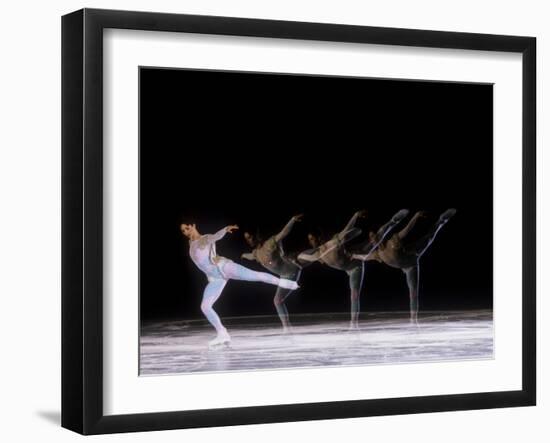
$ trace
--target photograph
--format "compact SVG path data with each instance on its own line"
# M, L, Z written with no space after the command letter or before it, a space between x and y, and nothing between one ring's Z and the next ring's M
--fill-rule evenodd
M412 20L381 20L362 7L349 15L259 15L251 11L155 11L85 8L61 15L61 353L61 397L60 425L82 435L219 427L224 436L228 426L316 421L308 431L334 437L356 433L348 426L366 416L375 425L387 415L408 425L390 427L396 438L441 436L450 429L463 429L453 435L463 442L474 429L514 436L501 425L514 408L538 406L537 271L539 217L537 173L537 57L543 28L509 27L510 16L458 8L451 16L461 23L427 22L431 6ZM329 421L345 424L331 435L319 430ZM388 437L388 426L381 426L371 435ZM452 425L468 415L469 426ZM473 15L483 22L468 25Z
M252 72L139 66L139 337L139 376L187 375L197 373L297 369L494 359L493 274L493 84L288 73Z

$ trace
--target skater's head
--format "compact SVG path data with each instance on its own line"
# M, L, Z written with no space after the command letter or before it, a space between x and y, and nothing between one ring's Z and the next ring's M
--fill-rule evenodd
M196 224L191 224L181 223L180 225L180 229L183 235L189 239L189 240L193 240L199 237L200 237L200 235L196 227Z
M318 247L321 243L320 237L318 234L310 232L307 237L309 245L314 248Z
M248 230L244 232L244 238L248 246L252 248L253 249L261 247L264 242L264 237L263 237L259 228L256 228L255 232L252 230L248 229Z
M254 249L258 246L259 246L259 240L257 236L247 231L245 232L244 233L244 238L248 246Z
M316 226L311 226L307 235L307 239L309 246L315 248L320 246L331 239L326 233L322 227Z

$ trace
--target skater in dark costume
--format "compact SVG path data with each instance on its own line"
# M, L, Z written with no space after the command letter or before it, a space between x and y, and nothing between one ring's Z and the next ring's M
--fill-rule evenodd
M349 278L351 309L350 329L358 329L358 322L360 310L360 293L362 288L364 272L364 262L396 225L409 214L407 210L401 210L393 216L391 220L380 228L376 234L359 247L355 253L346 247L347 243L361 234L361 230L354 226L359 217L365 217L365 211L359 211L354 214L342 231L334 235L329 241L322 243L318 237L313 234L308 235L309 243L314 249L303 252L298 257L299 261L310 262L318 261L332 268L346 272Z
M402 270L405 275L409 291L410 311L410 321L416 324L418 320L419 299L419 277L420 259L432 243L440 230L456 213L456 209L451 208L442 213L436 223L431 228L428 233L416 240L411 239L410 232L421 217L425 217L425 213L421 211L417 212L408 223L401 231L389 236L381 242L376 250L368 257L364 257L368 260L374 260ZM377 234L371 232L369 235L372 239L377 239Z
M201 306L201 310L208 320L216 330L218 336L208 343L212 348L230 343L230 336L213 307L214 304L220 296L228 280L258 281L282 287L290 290L298 288L297 282L277 277L271 274L250 270L226 258L216 255L216 242L222 239L226 234L238 229L236 225L227 226L214 234L201 235L198 231L195 224L181 224L180 229L183 235L189 239L189 250L191 259L200 270L206 274L208 283L204 291Z
M241 257L249 260L255 260L266 269L284 279L298 281L300 277L302 266L297 260L286 253L283 247L283 241L290 233L295 223L301 221L303 214L293 216L279 233L270 237L266 241L261 241L257 235L254 235L249 232L244 232L244 237L248 245L252 248L252 252L243 254ZM292 289L279 286L276 291L273 301L277 312L282 324L284 333L291 333L291 328L288 312L285 301L292 292Z

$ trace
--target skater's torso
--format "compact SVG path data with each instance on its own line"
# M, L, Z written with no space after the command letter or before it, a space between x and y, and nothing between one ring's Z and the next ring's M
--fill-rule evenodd
M330 241L322 245L319 249L321 256L319 261L328 266L339 270L348 271L363 264L359 261L352 258L352 254L345 248L343 242L339 240L336 234Z
M280 276L288 276L296 274L299 270L299 267L286 258L282 245L273 237L268 238L261 246L254 249L253 254L256 260L264 267L270 271Z
M223 265L231 260L217 255L216 250L215 241L212 241L210 234L207 234L189 242L190 250L190 256L195 265L210 278L224 278L223 271Z
M381 243L373 254L373 259L384 263L395 268L403 269L416 266L419 258L414 249L409 247L399 239L397 235L394 235L387 240Z

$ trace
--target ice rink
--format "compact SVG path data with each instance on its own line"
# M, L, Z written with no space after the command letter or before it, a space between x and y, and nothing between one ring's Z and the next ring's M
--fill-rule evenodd
M420 314L418 327L409 323L408 313L383 313L363 314L360 323L360 331L348 332L349 314L313 314L292 316L294 332L291 336L282 335L282 330L277 317L227 318L223 320L232 338L230 346L214 350L208 349L208 341L215 337L214 329L204 321L168 321L145 324L142 328L140 342L140 375L156 375L201 372L265 369L300 368L326 366L386 364L471 359L489 359L493 357L493 326L492 311L425 312Z

